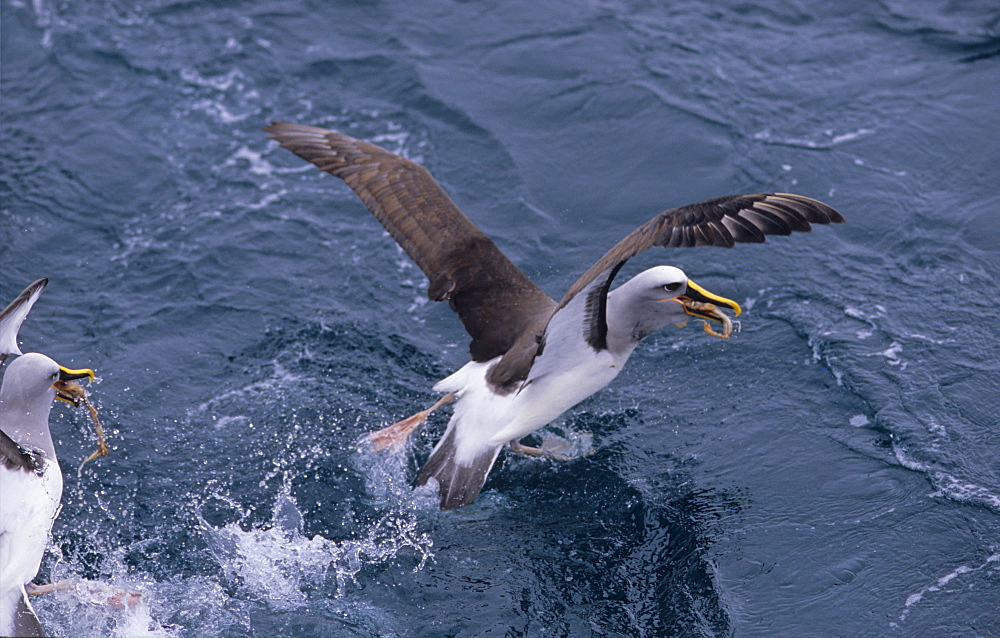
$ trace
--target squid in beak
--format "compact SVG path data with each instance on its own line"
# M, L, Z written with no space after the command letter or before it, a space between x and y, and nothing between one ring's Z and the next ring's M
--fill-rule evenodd
M75 380L86 378L93 382L95 376L93 371L89 369L85 369L73 370L60 366L59 375L59 380L52 387L56 389L56 398L78 407L82 402L86 400L86 390Z
M733 329L732 319L719 308L724 307L732 311L736 317L742 312L738 302L711 293L688 279L686 292L673 300L682 305L686 314L705 320L704 328L707 333L726 340L731 334ZM722 327L722 332L716 332L708 321L720 323Z
M73 370L60 366L59 379L52 387L56 389L56 398L71 404L75 407L83 406L87 407L95 427L98 439L97 444L97 450L82 462L79 466L77 476L81 476L83 466L88 462L96 458L109 455L109 447L106 442L104 430L99 420L97 412L93 405L88 401L86 389L76 381L87 377L91 383L95 377L94 372L89 369Z

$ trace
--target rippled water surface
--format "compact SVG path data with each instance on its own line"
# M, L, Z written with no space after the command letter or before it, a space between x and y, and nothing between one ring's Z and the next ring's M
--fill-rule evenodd
M74 472L93 445L87 416L56 408L52 424L66 477L64 505L38 579L82 578L86 587L39 598L35 604L47 630L55 635L266 636L663 636L1000 636L1000 317L1000 9L990 2L466 2L34 2L1 3L0 303L41 275L52 281L22 330L23 347L99 371L93 395L112 434L113 454ZM433 494L410 485L448 416L442 412L403 454L375 455L359 438L432 402L431 384L465 362L467 337L446 306L425 302L425 280L344 186L268 142L259 129L273 118L322 125L373 141L425 164L464 210L553 297L620 237L667 207L735 192L792 191L829 201L849 223L752 247L651 251L627 266L628 275L658 262L679 265L705 287L743 303L741 331L723 343L696 327L669 328L643 343L620 378L549 429L594 452L563 464L503 456L475 505L442 514ZM121 609L102 603L121 588L142 593L140 604Z

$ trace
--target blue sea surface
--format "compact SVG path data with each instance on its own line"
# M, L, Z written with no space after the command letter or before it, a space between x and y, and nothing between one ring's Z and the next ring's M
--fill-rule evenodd
M0 306L38 276L52 281L21 330L23 349L98 371L92 394L110 434L112 454L75 471L95 443L88 415L57 406L51 423L67 483L38 582L77 578L85 587L39 597L34 604L49 634L65 636L1000 636L1000 5L939 0L723 2L685 1L423 2L4 0L0 8ZM531 277L555 299L617 239L666 208L738 192L795 191L841 210L848 223L732 249L653 249L627 264L620 280L658 262L678 265L703 287L741 302L740 332L721 342L696 326L669 327L643 342L620 377L546 430L594 452L564 463L502 456L479 499L469 507L442 513L431 489L412 490L413 478L449 417L443 409L403 453L373 454L362 436L433 403L432 384L466 362L468 337L446 305L426 301L426 280L344 185L271 143L259 129L272 119L334 127L425 164L464 211ZM141 603L120 609L92 591L141 591Z

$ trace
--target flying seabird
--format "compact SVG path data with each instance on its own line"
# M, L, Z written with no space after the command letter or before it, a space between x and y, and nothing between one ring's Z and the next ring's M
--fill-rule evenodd
M542 291L496 247L494 243L461 212L424 167L377 146L334 131L287 122L273 122L264 129L280 145L346 183L429 279L428 297L435 301L447 301L471 336L470 362L433 387L445 395L434 406L372 435L377 447L399 443L438 406L457 401L446 431L419 472L418 485L437 479L442 510L468 505L476 498L502 447L538 456L546 452L520 444L520 439L542 427L613 380L641 340L668 324L683 324L689 315L712 321L729 322L719 306L740 314L739 304L704 290L673 265L650 268L611 291L612 280L627 260L652 247L731 246L744 242L763 242L766 236L811 231L811 224L843 223L843 216L824 203L799 195L780 193L732 195L667 210L630 233L587 270L557 302Z
M78 386L73 380L86 377L93 380L95 374L89 369L71 370L61 366L44 354L28 353L17 358L7 367L0 390L0 576L0 636L36 636L44 635L27 597L25 586L37 573L53 521L59 508L62 490L62 474L57 461L48 421L53 398L58 398L74 404Z
M0 313L0 367L10 354L21 355L17 342L17 336L19 328L30 310L45 288L48 282L48 278L40 278L26 288L5 308Z

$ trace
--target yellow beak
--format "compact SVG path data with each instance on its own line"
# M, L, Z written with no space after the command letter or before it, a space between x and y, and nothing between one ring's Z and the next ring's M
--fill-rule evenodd
M710 292L701 287L692 281L688 280L686 293L674 299L681 304L687 314L711 321L721 322L719 318L715 315L699 311L697 304L708 303L727 308L733 311L735 316L741 315L741 309L738 303ZM698 302L693 305L689 302Z
M71 404L75 406L79 405L79 400L85 397L85 389L74 380L85 378L92 382L96 376L91 369L83 369L73 370L60 366L59 380L52 387L57 390L56 398Z

